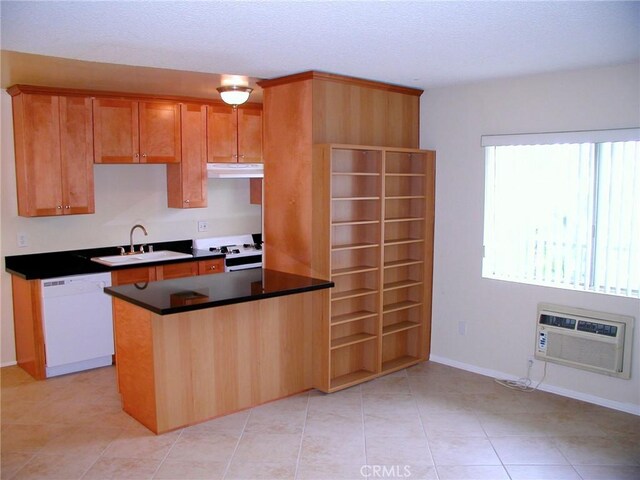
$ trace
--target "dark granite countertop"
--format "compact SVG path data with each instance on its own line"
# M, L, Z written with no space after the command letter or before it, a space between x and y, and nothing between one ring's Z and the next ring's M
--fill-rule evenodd
M268 269L249 269L213 275L198 276L139 284L133 284L104 288L106 293L131 303L160 315L164 315L214 307L312 291L334 287L334 283L330 281L296 275Z
M224 258L223 254L198 251L192 251L192 240L179 240L175 241L152 243L155 251L168 250L184 253L192 254L194 258L187 258L175 260L152 262L114 267L107 266L91 261L91 257L118 255L120 251L118 246L78 250L8 256L5 257L5 268L7 272L27 280L51 278L104 272L132 268L172 263L178 263L211 258ZM140 245L135 245L135 249L139 249Z

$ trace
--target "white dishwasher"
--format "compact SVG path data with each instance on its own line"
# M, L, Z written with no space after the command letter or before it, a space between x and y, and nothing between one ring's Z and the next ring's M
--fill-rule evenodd
M106 273L79 275L41 280L43 311L43 323L46 365L46 376L50 377L112 364L112 356L114 352L112 309L111 297L103 292L103 288L111 285L111 274Z

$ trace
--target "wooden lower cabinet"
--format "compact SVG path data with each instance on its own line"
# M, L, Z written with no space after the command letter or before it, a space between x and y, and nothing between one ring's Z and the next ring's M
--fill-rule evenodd
M16 355L17 364L35 379L42 380L46 378L46 363L42 311L41 280L26 280L11 274L14 320Z
M127 269L112 271L112 285L115 286L136 283L146 283L154 281L173 279L206 274L224 273L224 258L216 258L197 261L185 262L153 266L131 268Z
M156 267L138 267L134 268L112 271L112 286L116 286L135 283L147 283L152 281L156 281Z
M197 274L200 275L210 274L223 273L225 268L224 263L224 259L219 258L217 259L203 260L198 262L198 267Z
M155 433L162 433L298 393L312 388L313 366L311 329L315 319L326 315L326 311L316 309L316 303L326 303L327 289L167 315L159 315L114 297L114 319L118 360L118 374L123 410Z
M180 278L198 275L198 262L186 262L182 263L168 264L156 268L156 280L164 280Z

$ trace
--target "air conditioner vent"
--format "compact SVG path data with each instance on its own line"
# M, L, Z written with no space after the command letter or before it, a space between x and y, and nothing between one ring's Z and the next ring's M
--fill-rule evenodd
M630 368L633 326L633 317L547 304L539 304L538 308L535 358L542 360L627 379L630 378Z

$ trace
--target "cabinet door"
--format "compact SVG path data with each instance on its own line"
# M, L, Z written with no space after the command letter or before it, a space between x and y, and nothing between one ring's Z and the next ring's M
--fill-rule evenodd
M238 161L244 163L262 163L262 110L252 109L246 109L238 108Z
M156 279L159 280L164 280L189 277L198 275L198 262L186 262L157 266Z
M139 163L138 106L138 101L115 99L94 99L93 104L94 139L94 163Z
M232 107L222 106L208 106L207 131L208 163L237 163L237 113Z
M206 107L202 105L181 104L181 126L182 160L180 164L173 164L167 165L167 188L168 206L174 208L194 208L207 206L206 137Z
M173 103L151 102L139 102L140 156L140 163L179 163L181 158L180 131L180 105Z
M156 267L137 267L139 268L134 268L112 271L112 285L115 286L136 283L145 283L157 280L156 279Z
M93 141L92 118L92 104L90 98L80 97L60 97L60 135L62 170L63 210L64 214L85 214L94 212Z
M203 260L198 262L198 274L201 275L221 273L224 273L224 258L220 258L216 259Z
M59 97L47 95L21 94L13 98L16 170L18 205L18 214L23 216L63 215L62 197L60 138Z

